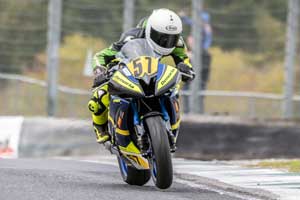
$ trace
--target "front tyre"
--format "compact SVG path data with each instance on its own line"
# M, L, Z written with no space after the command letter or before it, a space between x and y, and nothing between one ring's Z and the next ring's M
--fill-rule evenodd
M139 170L132 166L129 166L124 160L124 158L120 157L118 157L118 162L121 174L124 181L125 182L131 185L136 185L141 186L147 183L151 177L150 170Z
M169 142L165 125L164 125L160 116L150 117L145 119L146 126L150 135L151 139L153 155L152 159L150 159L151 172L152 178L156 186L161 189L166 189L170 187L172 183L173 177L173 173L172 162L171 158Z

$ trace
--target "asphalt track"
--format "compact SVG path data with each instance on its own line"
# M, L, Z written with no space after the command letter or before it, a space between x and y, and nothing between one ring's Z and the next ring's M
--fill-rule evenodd
M175 181L169 189L163 191L156 188L151 181L144 186L132 186L127 184L122 181L118 168L115 166L97 163L67 160L53 159L0 159L0 200L14 200L18 199L27 200L54 200L58 199L67 200L71 199L88 200L100 199L103 200L132 200L136 199L147 200L194 200L241 200L237 198L231 196L189 186Z

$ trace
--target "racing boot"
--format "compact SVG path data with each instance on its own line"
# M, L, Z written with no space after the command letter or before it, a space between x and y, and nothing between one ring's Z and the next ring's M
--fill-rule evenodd
M105 143L105 142L110 140L110 136L107 129L108 129L107 126L107 121L105 124L101 125L96 125L98 124L93 123L94 131L96 135L96 139L99 144Z

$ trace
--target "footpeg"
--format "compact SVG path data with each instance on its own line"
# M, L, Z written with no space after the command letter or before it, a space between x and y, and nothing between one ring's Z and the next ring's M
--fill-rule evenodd
M142 154L148 153L147 152L149 148L149 145L148 136L144 134L144 128L140 125L136 125L135 127L135 131L137 135L137 144L139 148L140 149Z
M148 153L147 152L149 148L149 144L148 137L145 135L139 137L138 138L137 142L142 154Z

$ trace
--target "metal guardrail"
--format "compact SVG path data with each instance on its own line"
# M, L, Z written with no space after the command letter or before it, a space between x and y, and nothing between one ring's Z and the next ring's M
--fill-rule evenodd
M198 92L198 96L213 97L223 97L242 98L246 98L248 103L246 103L247 109L247 117L258 117L257 112L261 108L257 108L257 100L263 100L278 101L279 104L282 101L284 101L284 96L279 94L270 93L248 92L227 91L211 90L203 91ZM0 73L0 79L7 80L11 80L18 81L24 83L35 85L45 88L47 87L47 82L45 81L32 78L16 74ZM57 90L65 94L85 96L91 95L92 91L68 87L67 86L59 85ZM182 90L181 95L187 97L191 95L191 92L186 90ZM293 98L294 102L300 102L300 96L294 96ZM234 113L237 115L246 115L241 113ZM278 109L278 103L274 106ZM272 103L270 101L270 106Z
M0 73L0 79L11 80L20 81L20 82L32 84L40 86L46 88L47 86L47 85L46 81L36 79L20 75L16 74L14 74ZM74 88L69 87L60 85L58 87L58 91L69 94L82 95L90 95L91 93L90 91Z
M279 94L269 93L251 92L241 92L233 91L215 90L206 90L208 91L203 91L196 93L200 96L213 96L232 97L240 97L253 98L262 99L279 100L283 100L284 98L284 96ZM191 92L189 91L182 91L180 95L187 96L191 95ZM300 96L296 95L293 98L294 101L300 101Z
M262 109L257 107L257 101L260 100L276 101L280 103L279 104L275 104L276 109L275 110L279 110L280 115L272 113L272 111L274 111L274 105L271 101L270 104L271 108L266 107L266 109L271 109L270 113L267 117L268 118L283 118L283 112L282 108L284 100L285 100L285 96L283 95L271 93L249 92L227 91L212 90L208 90L206 91L201 91L197 93L199 96L210 97L223 97L242 98L246 98L248 103L247 108L247 112L246 116L252 118L259 118L259 116L258 112ZM296 95L292 97L293 101L299 103L300 101L300 96ZM182 91L180 95L187 96L191 95L191 91ZM300 117L295 115L297 113L293 113L294 117ZM262 117L266 118L266 116Z
M249 92L247 92L227 91L219 90L208 90L206 91L197 92L199 96L210 96L231 97L240 97L253 98L262 99L279 100L283 100L285 96L281 95L272 93ZM36 79L16 74L0 73L0 79L13 80L36 85L47 88L47 84L46 81ZM90 95L91 91L74 88L73 88L66 86L59 85L58 88L59 91L65 93L75 94L80 95ZM183 90L182 92L181 90L181 95L186 96L192 95L190 91ZM297 96L292 97L294 101L300 101L300 96L297 95Z

